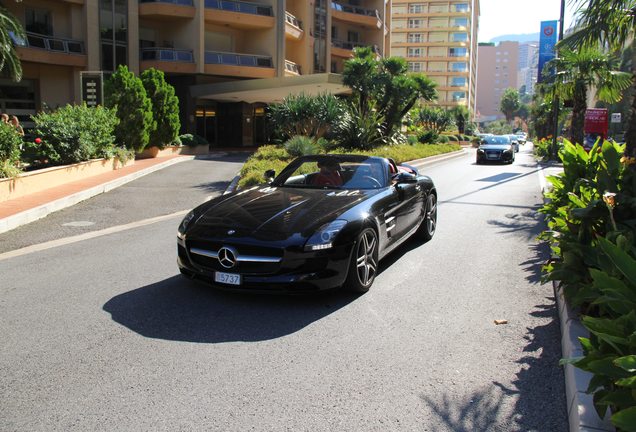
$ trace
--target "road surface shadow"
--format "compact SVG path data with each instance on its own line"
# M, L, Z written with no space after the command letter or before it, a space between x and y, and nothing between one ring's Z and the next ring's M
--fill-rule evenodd
M544 304L536 305L530 315L543 321L549 320L548 324L528 328L524 338L526 342L522 357L515 361L519 366L519 370L512 381L507 385L494 381L492 386L461 397L452 394L432 395L421 394L420 398L436 416L439 427L430 430L448 430L456 432L518 431L568 431L568 425L563 371L559 364L561 356L559 323L554 298L547 297ZM507 404L506 413L501 408ZM512 409L509 404L515 404Z
M202 183L192 186L192 188L208 192L221 192L225 191L227 187L230 182L228 181L216 181L214 182L210 182Z
M103 306L103 310L109 313L114 321L145 337L160 339L202 343L251 342L275 339L295 332L345 306L358 297L342 291L333 291L314 295L300 296L281 296L226 293L176 275L162 281L121 294L112 298Z

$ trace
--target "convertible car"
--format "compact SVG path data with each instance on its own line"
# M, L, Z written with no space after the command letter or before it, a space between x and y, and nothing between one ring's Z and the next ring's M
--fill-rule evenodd
M434 236L437 220L437 194L433 181L410 166L398 166L391 159L354 155L315 155L301 157L293 161L277 176L271 170L266 173L271 182L218 197L199 206L187 214L178 227L178 266L184 276L202 280L220 288L250 291L274 291L292 293L309 292L341 287L358 292L365 292L371 287L377 274L379 261L413 234L426 241Z

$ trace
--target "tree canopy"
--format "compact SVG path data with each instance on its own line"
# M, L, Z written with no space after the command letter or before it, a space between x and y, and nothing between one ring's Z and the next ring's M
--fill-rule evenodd
M500 100L500 111L505 115L507 122L512 122L514 118L515 113L519 110L520 106L520 100L518 91L514 88L507 88L504 92Z
M22 69L21 64L15 49L14 40L24 40L26 37L23 27L16 17L11 14L7 9L0 4L0 73L6 72L11 79L15 81L20 81L22 77Z

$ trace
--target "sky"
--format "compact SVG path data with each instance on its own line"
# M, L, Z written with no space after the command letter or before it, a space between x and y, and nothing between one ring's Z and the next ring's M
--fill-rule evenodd
M540 29L540 21L559 20L561 0L480 0L481 12L480 16L478 42L488 42L493 38L501 35L512 34L538 33ZM565 30L573 24L573 9L569 4L571 0L566 0L565 20Z

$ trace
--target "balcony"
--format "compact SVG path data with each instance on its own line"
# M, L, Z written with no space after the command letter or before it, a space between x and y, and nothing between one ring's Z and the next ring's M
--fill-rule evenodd
M295 63L288 60L285 60L285 76L297 76L301 75L301 69L299 65Z
M353 55L353 49L357 47L365 47L370 46L370 44L337 40L338 39L332 39L331 44L331 54L338 57L348 58ZM378 57L381 54L377 45L371 45L373 50Z
M285 14L285 31L286 39L297 40L302 39L304 32L302 28L302 22L300 21L294 16L287 11Z
M191 19L195 17L196 9L192 0L140 0L139 9L139 16L142 18L148 18L164 20L179 19Z
M81 41L44 35L31 32L26 32L26 40L18 39L13 36L13 40L17 48L18 55L21 61L52 64L67 66L82 67L86 67L87 63L84 47L84 43Z
M205 18L206 22L227 26L239 29L265 29L274 28L275 24L272 7L270 6L240 1L228 0L205 0Z
M193 51L168 48L151 48L145 48L140 51L140 71L152 68L160 70L167 73L182 73L191 74L196 73L196 67L193 56Z
M378 11L335 2L331 2L332 14L332 18L338 20L357 25L361 25L367 27L381 29L383 24Z
M251 78L273 78L276 74L273 64L272 57L268 56L211 51L205 51L205 74Z

